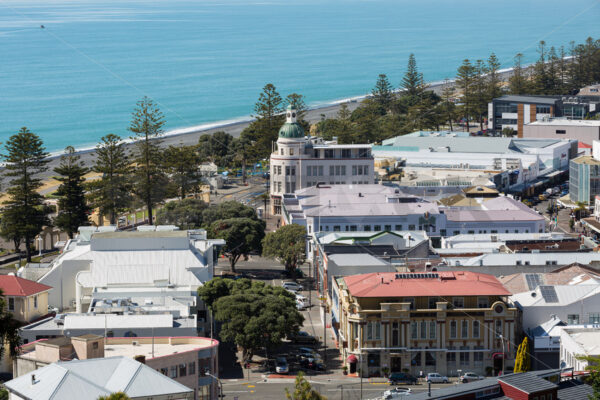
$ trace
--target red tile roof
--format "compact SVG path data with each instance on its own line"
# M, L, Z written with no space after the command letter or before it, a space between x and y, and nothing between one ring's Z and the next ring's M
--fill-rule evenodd
M355 297L387 297L452 296L474 296L495 295L506 296L511 294L497 278L491 275L466 271L447 271L436 273L372 273L345 277L344 280L351 295Z
M580 142L578 142L578 148L586 148L591 149L592 147L593 146L586 143Z
M29 280L12 275L0 275L0 288L4 296L28 296L52 289L52 287Z

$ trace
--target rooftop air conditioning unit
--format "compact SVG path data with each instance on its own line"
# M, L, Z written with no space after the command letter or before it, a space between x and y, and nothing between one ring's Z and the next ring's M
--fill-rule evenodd
M132 345L135 346L139 346L139 341L132 341Z

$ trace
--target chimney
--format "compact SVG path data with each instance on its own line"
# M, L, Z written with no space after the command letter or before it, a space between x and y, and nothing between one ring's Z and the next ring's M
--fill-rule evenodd
M31 377L31 384L34 385L36 384L36 379L35 374L32 374Z

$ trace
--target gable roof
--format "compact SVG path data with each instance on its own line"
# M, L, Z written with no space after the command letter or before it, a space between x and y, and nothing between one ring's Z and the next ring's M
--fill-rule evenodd
M193 398L193 390L161 374L153 369L130 358L121 356L117 357L70 361L54 363L9 381L5 385L9 390L25 398L46 399L67 399L76 398L82 400L95 400L100 396L119 391L123 392L132 398L176 394L187 394L183 398ZM35 384L31 385L33 375L35 375Z
M557 388L557 385L543 378L529 374L517 373L502 376L498 378L498 382L506 384L520 391L528 394L535 393L552 389Z
M5 296L29 296L52 289L52 287L37 282L11 275L0 275L0 288Z

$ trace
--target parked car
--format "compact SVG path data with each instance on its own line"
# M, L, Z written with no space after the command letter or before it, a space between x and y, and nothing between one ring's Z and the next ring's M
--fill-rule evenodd
M472 372L467 372L460 377L460 382L465 383L471 382L484 379L484 377L476 374Z
M297 299L296 300L296 306L298 310L306 310L304 309L308 308L307 304L306 304L302 302Z
M397 387L392 389L384 391L382 398L385 400L398 398L402 398L403 396L410 395L411 393L411 389L409 388L401 387Z
M398 372L396 372L389 375L388 382L390 385L403 384L413 384L413 385L417 384L418 380L416 377L406 373Z
M319 371L323 371L325 370L325 366L320 357L307 357L309 358L305 358L300 361L300 365L305 368L308 369Z
M289 366L285 357L277 357L276 360L276 373L283 374L287 374L289 371Z
M307 332L303 331L299 331L299 332L291 337L290 340L295 343L316 343L319 341L313 336L308 334Z
M440 375L439 373L428 373L426 379L427 382L436 383L448 383L449 381L448 377Z
M304 290L303 289L303 287L299 284L295 282L283 282L282 285L283 288L289 291L295 292Z

